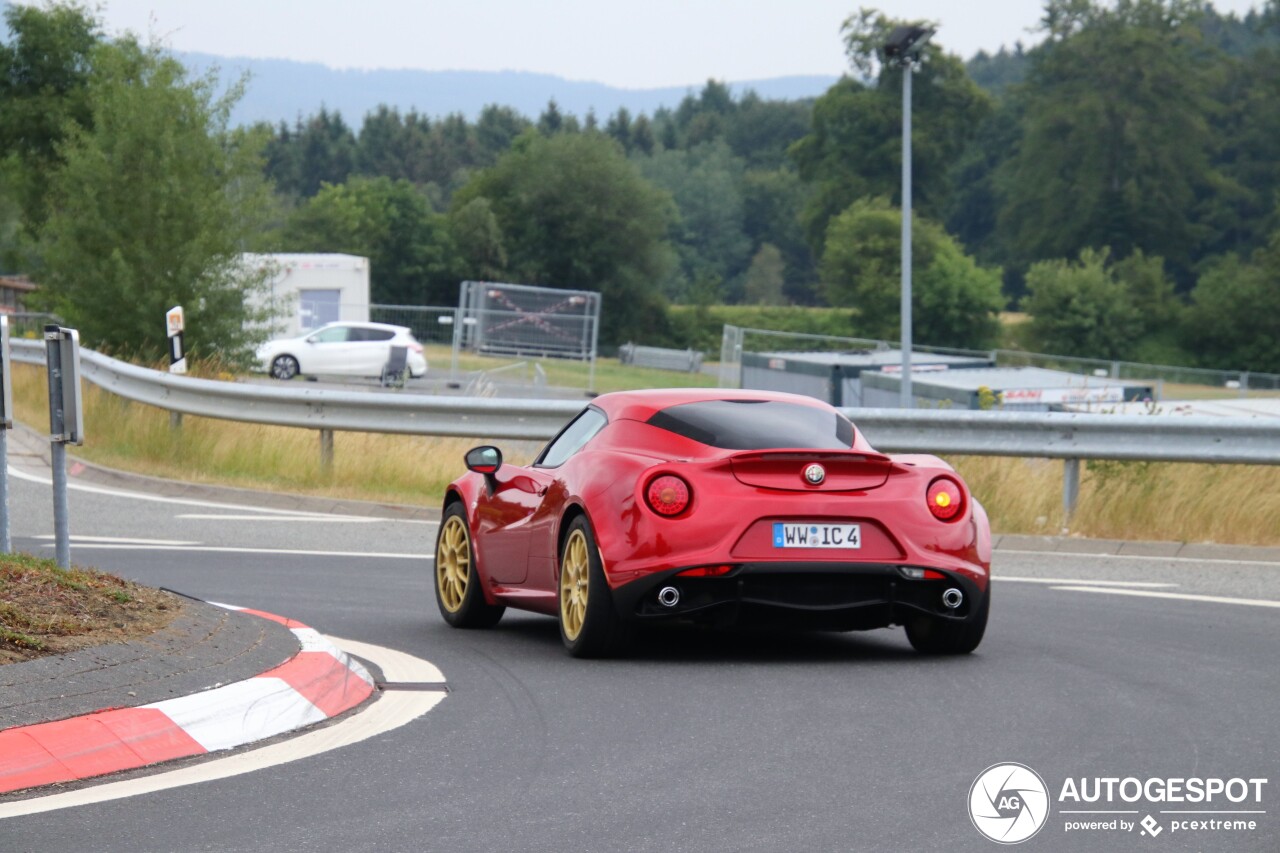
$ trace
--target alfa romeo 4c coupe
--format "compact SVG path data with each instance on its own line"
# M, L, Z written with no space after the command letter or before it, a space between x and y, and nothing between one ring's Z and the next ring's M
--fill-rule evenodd
M611 393L597 398L564 428L528 467L505 464L499 448L482 445L465 454L467 472L447 488L436 548L435 589L439 611L448 624L462 629L494 626L507 606L556 616L568 652L575 657L609 656L622 649L637 623L684 618L722 626L745 622L813 630L862 630L901 625L914 649L929 654L965 654L979 646L989 616L991 543L987 515L951 466L931 455L881 455L843 413L813 398L768 392L695 389Z

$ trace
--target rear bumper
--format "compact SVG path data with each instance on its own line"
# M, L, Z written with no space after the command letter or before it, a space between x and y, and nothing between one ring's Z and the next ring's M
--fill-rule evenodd
M977 612L985 592L971 578L943 570L944 579L916 580L905 576L900 565L787 562L739 563L727 574L717 577L680 577L681 568L657 573L613 589L615 605L622 617L642 621L683 618L723 625L742 623L779 624L822 630L867 630L902 623L912 615L921 613L962 622ZM659 591L666 587L676 587L680 600L672 607L659 602ZM958 588L964 596L960 607L950 608L943 603L943 592Z

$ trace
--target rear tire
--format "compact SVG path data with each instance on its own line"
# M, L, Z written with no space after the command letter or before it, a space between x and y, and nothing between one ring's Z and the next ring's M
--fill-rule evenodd
M280 380L289 380L298 375L300 371L298 362L294 357L287 355L282 355L277 357L272 361L270 373L273 378Z
M963 621L947 620L924 614L915 615L905 623L906 634L912 646L920 653L932 655L958 655L972 653L982 641L988 620L991 589L990 583L976 612L968 619Z
M489 604L486 600L479 580L471 534L462 503L454 502L445 510L438 533L434 571L436 600L441 615L448 624L457 628L488 628L498 623L506 608L502 606Z
M628 628L617 612L604 574L599 550L589 523L585 516L579 516L570 525L560 554L558 586L560 631L563 643L571 656L579 658L611 657L623 649L629 637Z

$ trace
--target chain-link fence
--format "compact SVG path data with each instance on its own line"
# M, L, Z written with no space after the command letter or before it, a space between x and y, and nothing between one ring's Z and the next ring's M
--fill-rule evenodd
M459 304L463 319L463 327L460 331L461 345L472 352L523 356L530 355L567 358L585 361L595 359L601 302L599 293L500 283L467 281L462 283Z
M913 351L946 355L988 357L999 367L1036 367L1112 379L1145 381L1160 390L1171 384L1221 389L1247 396L1252 392L1280 392L1280 374L1219 370L1074 357L1000 349L988 351L914 345ZM895 342L879 340L784 332L740 327L726 324L723 331L719 383L720 387L742 387L743 353L790 352L841 352L891 349L898 347Z
M454 338L454 325L457 319L457 309L453 307L429 306L410 306L373 304L369 306L369 321L408 327L417 340L424 344L452 346Z
M48 324L62 324L61 319L55 315L46 313L26 312L8 313L11 338L42 339L44 326Z

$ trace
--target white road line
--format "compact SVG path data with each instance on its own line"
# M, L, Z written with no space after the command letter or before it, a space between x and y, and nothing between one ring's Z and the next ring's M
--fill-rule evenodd
M1074 585L1081 584L1087 584L1091 586L1143 587L1148 588L1172 588L1180 585L1173 583L1142 582L1136 581L1092 580L1077 578L1050 578L1016 577L993 575L991 579L1006 582L1036 583L1049 585L1058 584Z
M75 545L76 550L175 551L188 552L293 555L325 557L339 557L423 560L434 561L433 556L421 553L326 551L289 549L207 546L134 545L110 543L84 543ZM54 548L54 544L50 543L43 547Z
M127 537L110 537L79 535L69 535L70 542L74 544L79 543L125 544L144 545L171 546L195 546L201 543L194 541L143 539ZM42 540L55 540L55 534L41 534L31 538Z
M1115 554L1007 549L996 548L994 555L1006 554L1067 557L1076 559L1085 558L1095 558L1125 560L1139 560L1163 562L1177 562L1232 565L1243 566L1280 566L1280 561L1254 560L1237 560L1218 558L1206 558Z
M178 514L174 518L189 520L213 520L220 521L253 522L263 521L272 522L303 523L363 523L384 522L389 519L376 517L336 516L269 515L199 514ZM426 522L425 523L438 524L438 522Z
M1072 586L1051 586L1052 590L1135 596L1188 601L1274 608L1280 608L1280 601L1226 597L1205 595L1161 592L1127 589L1105 588L1081 585Z
M346 515L271 508L257 506L227 503L221 503L184 498L177 498L112 489L72 482L67 484L70 490L136 500L199 507L209 509L237 510L258 513L289 516L310 516L331 520L337 518L364 518ZM22 480L43 485L51 485L51 479L37 476L18 470L11 466L8 470L10 475ZM395 519L376 519L387 522Z
M167 772L24 800L0 804L0 819L14 817L115 800L234 776L287 763L353 744L406 725L429 711L445 698L446 693L406 690L384 692L377 701L342 721L265 747L191 765ZM428 661L389 648L329 637L331 641L343 649L378 664L389 682L441 682L445 680L440 670Z

